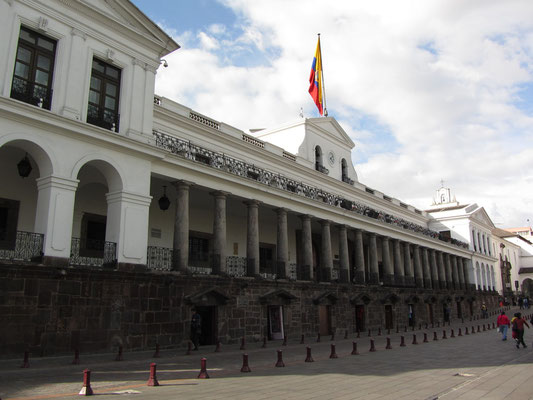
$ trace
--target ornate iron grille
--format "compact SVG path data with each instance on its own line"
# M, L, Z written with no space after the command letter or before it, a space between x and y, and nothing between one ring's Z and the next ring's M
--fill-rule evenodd
M246 276L246 257L231 256L226 257L226 263L227 271L228 275L236 277L242 277Z
M0 249L0 259L14 261L34 261L38 262L42 261L44 236L45 235L31 232L17 231L15 241L12 249Z
M72 238L71 243L71 254L69 264L75 266L113 267L116 267L117 262L116 249L116 243L105 241L91 241L90 251L87 251L87 242L78 238ZM87 255L82 255L85 251Z
M172 268L172 258L173 250L170 248L161 247L153 246L148 246L147 251L147 266L149 269L165 271L170 271Z
M49 110L51 105L52 95L52 89L42 85L22 79L18 77L14 77L11 92L11 98L12 98Z

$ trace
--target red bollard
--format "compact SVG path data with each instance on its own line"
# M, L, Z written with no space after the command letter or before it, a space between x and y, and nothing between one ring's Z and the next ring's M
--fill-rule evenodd
M417 345L418 344L416 334L413 334L413 339L412 343L413 345Z
M300 344L304 344L305 340L305 337L303 333L301 336Z
M221 343L218 339L216 343L216 347L214 351L215 352L221 352Z
M123 347L121 346L119 346L117 355L115 359L115 361L123 361Z
M385 349L392 349L391 342L390 343L390 338L388 337L386 338L387 342Z
M359 355L359 353L357 349L357 344L356 342L352 342L353 346L353 348L351 354L352 355Z
M248 363L248 354L243 354L243 364L241 370L241 372L245 373L250 372L251 372L251 370Z
M433 341L438 341L436 330L435 332L434 330Z
M281 350L277 350L277 361L275 365L275 367L285 367L285 365L283 361L282 355L282 351Z
M21 368L28 368L30 367L29 360L29 352L27 351L24 352L24 357L23 362L21 366Z
M200 379L209 379L209 376L206 369L206 364L207 360L206 358L202 358L201 361L201 370L197 378Z
M424 338L423 343L428 343L427 333L424 332Z
M311 351L311 347L308 346L306 347L307 351L307 355L305 361L306 362L314 362L314 359L312 358Z
M369 351L371 352L375 352L376 351L374 341L373 339L370 339L370 347Z
M192 344L189 340L187 350L185 354L186 355L190 355L192 350Z
M451 333L450 338L455 338L454 329L451 329Z
M462 331L460 327L458 330L458 336L457 334L458 337L462 336Z
M263 343L261 347L262 348L266 348L267 346L267 339L266 335L263 339Z
M320 333L318 333L316 342L320 342L321 341L321 337Z
M492 325L492 329L495 329L495 324L493 321Z
M93 391L90 385L90 374L92 372L88 369L86 369L82 372L84 372L84 376L83 385L78 395L82 395L86 396L93 395Z
M330 356L329 358L333 359L338 358L337 354L336 353L336 348L335 344L331 344L331 351Z
M160 356L160 347L159 343L156 343L156 347L155 351L153 355L153 358L159 358Z
M156 363L151 363L150 366L150 374L149 379L147 383L147 386L159 386L158 379L157 381L156 374Z
M471 334L475 334L475 326L472 326L471 333Z
M400 347L404 347L406 346L405 341L405 339L403 335L402 334L401 339Z
M469 332L468 327L465 327L465 335L469 335Z
M446 330L443 330L443 334L442 339L447 339L447 335Z
M240 350L245 350L245 337L242 337L241 339L241 343Z
M284 335L284 339L282 345L283 346L287 346L287 337L288 336Z
M75 349L75 353L74 358L72 362L73 365L78 365L80 364L79 351L78 349Z

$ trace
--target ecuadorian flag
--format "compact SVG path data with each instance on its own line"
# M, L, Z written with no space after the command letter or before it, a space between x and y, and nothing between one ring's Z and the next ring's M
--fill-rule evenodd
M322 65L321 56L320 37L319 35L315 56L313 60L312 65L309 81L310 83L309 92L315 103L318 108L320 115L323 115L323 99L322 97L323 89Z

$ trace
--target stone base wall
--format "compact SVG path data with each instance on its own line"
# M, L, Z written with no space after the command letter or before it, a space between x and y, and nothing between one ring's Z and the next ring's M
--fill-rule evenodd
M185 347L189 339L191 311L192 306L216 306L216 332L212 335L224 343L238 343L244 336L248 342L262 340L268 333L268 306L283 306L284 330L289 339L295 340L303 334L307 337L316 337L321 325L319 307L329 309L330 333L335 332L338 337L355 333L355 305L365 305L365 330L385 329L385 307L392 311L392 329L403 328L408 324L409 304L413 305L415 324L431 324L428 304L432 304L434 324L442 323L444 315L444 303L448 302L452 320L458 317L457 300L460 304L464 318L478 318L483 300L492 313L498 308L498 294L491 292L474 292L359 286L348 284L259 280L252 278L180 275L175 273L141 272L8 264L0 266L0 356L18 356L28 349L35 357L71 353L74 348L86 353L116 350L120 344L127 350L153 349L158 342L161 347Z

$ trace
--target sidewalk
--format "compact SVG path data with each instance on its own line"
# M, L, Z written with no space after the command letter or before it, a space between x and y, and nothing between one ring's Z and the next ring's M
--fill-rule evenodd
M0 398L4 400L13 399L75 399L82 386L84 368L92 370L91 385L95 395L113 396L122 399L281 399L498 399L533 399L533 352L531 348L516 350L513 340L503 341L492 325L496 317L483 320L456 322L450 326L426 329L369 337L364 332L358 340L353 334L349 339L337 338L335 342L323 337L318 344L315 338L305 338L305 344L300 344L296 338L285 346L280 342L268 342L265 349L261 348L262 343L247 343L245 351L239 350L240 345L222 346L222 352L214 353L215 346L207 346L187 356L184 350L161 351L161 358L152 359L153 351L147 352L124 353L124 361L114 361L116 354L80 355L81 365L71 365L73 357L30 359L30 368L21 369L22 355L20 360L3 360L0 366ZM157 362L157 377L161 386L147 387L150 362ZM210 379L198 379L201 357L207 358L207 369ZM249 355L250 373L240 373L243 352ZM282 350L285 367L275 367L278 349ZM305 362L307 346L311 347L314 362ZM338 358L330 360L331 346L334 342ZM531 343L533 332L526 329L526 343ZM351 355L353 342L357 343L359 355ZM385 350L387 336L391 341L392 350ZM371 338L375 343L376 352L369 352ZM405 339L405 347L400 347L402 334ZM483 324L490 324L490 329L483 331ZM412 345L414 333L419 344ZM429 343L423 343L425 332ZM465 336L465 326L470 332ZM458 338L458 328L463 332ZM476 333L470 333L474 325ZM447 339L442 338L445 329ZM451 338L451 328L455 337ZM435 332L438 340L433 340Z

